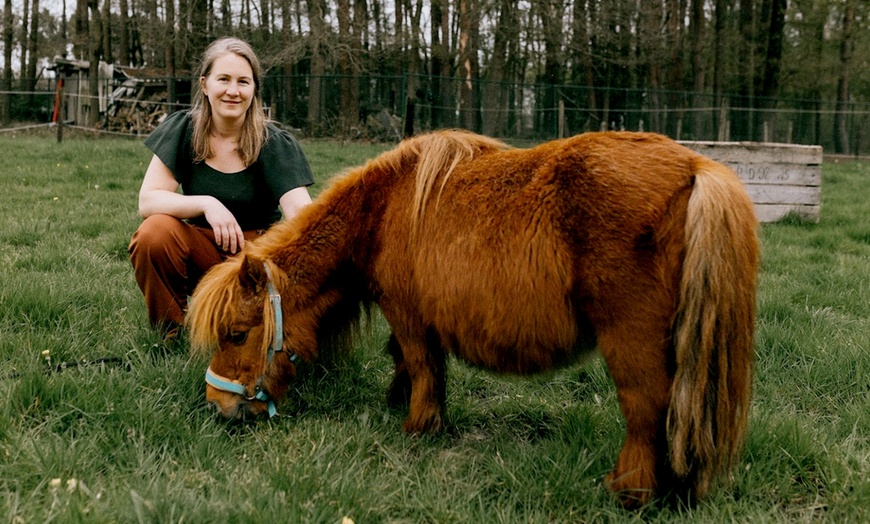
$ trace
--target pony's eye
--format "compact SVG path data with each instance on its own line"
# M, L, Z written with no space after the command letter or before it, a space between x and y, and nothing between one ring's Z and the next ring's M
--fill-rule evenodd
M246 340L249 332L232 332L227 336L227 340L231 343L237 345L242 345Z

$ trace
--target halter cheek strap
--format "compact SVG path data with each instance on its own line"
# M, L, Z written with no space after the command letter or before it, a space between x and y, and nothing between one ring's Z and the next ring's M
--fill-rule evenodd
M271 345L267 350L264 360L263 373L256 380L255 389L256 393L252 396L247 396L247 389L245 385L217 374L208 366L205 377L206 383L219 390L240 395L247 400L256 400L266 402L270 418L274 416L277 412L274 402L261 386L266 369L271 363L275 353L283 351L283 313L281 303L281 298L274 285L271 273L268 266L264 264L267 277L267 285L270 303L275 322L274 337ZM290 362L296 362L297 354L289 353Z

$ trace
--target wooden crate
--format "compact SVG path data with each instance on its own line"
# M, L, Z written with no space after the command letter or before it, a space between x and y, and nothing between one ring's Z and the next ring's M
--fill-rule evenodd
M725 165L734 170L744 183L747 192L755 205L757 218L762 222L774 222L793 212L818 223L820 216L822 147L777 143L680 141L683 145Z

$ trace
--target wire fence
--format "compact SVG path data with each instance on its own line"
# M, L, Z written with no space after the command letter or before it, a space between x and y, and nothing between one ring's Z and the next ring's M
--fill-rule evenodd
M476 82L468 93L457 79L404 75L353 78L353 103L348 104L346 84L351 78L337 75L315 76L286 76L271 74L264 80L263 95L270 117L301 136L396 141L407 135L442 128L465 128L503 139L542 141L594 130L630 130L659 132L680 140L778 142L822 146L826 153L840 153L858 156L870 154L870 103L856 101L845 104L826 100L787 98L763 99L734 94L718 98L709 94L646 89L621 89L566 85L547 85ZM102 81L99 98L90 96L86 79L67 78L64 84L51 83L44 90L0 92L12 100L9 122L24 122L18 125L8 124L0 132L26 125L56 123L115 135L138 136L148 135L167 113L190 106L191 78L111 79ZM91 113L94 109L98 113L92 125ZM354 114L346 114L348 106Z

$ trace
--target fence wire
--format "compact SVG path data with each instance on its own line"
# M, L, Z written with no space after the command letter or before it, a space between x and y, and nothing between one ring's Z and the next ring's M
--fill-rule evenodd
M355 79L355 103L347 105L346 76L286 76L271 74L264 79L263 95L270 117L300 135L394 141L406 135L442 128L465 128L499 138L541 141L588 131L607 130L654 131L682 140L779 142L822 146L827 153L870 154L870 103L854 102L839 105L833 101L790 98L758 99L733 94L716 99L712 94L644 89L619 89L569 85L545 85L475 82L471 93L465 93L459 80L421 76L371 76ZM99 101L87 94L87 85L65 83L62 100L58 100L56 83L41 91L0 91L0 95L12 98L10 122L43 123L60 120L64 124L118 135L147 136L167 113L190 106L191 78L161 78L138 82L130 79L104 80ZM95 126L90 124L90 107L100 107ZM176 100L168 100L169 87L175 85ZM355 108L356 114L345 114L347 107ZM7 130L17 126L8 122Z

